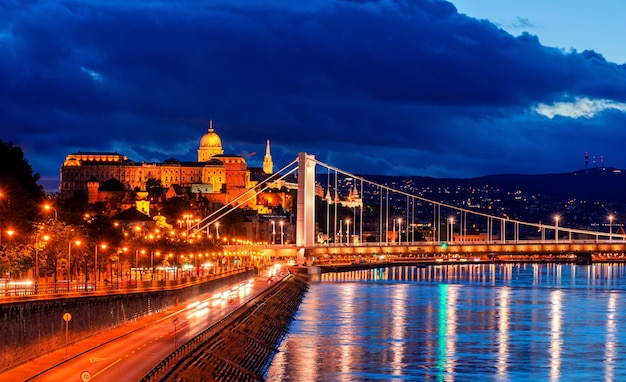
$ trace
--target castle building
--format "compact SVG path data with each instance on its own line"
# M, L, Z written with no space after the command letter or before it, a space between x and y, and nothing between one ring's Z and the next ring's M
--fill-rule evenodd
M98 185L112 179L118 180L127 190L144 189L147 179L159 179L164 188L175 186L196 190L213 201L225 204L255 186L256 182L250 180L250 171L243 156L224 153L221 139L214 129L211 120L207 134L202 135L197 153L197 162L185 162L170 158L161 163L134 162L124 155L107 152L78 152L67 156L61 167L60 182L60 193L62 197L69 197L78 192L89 196L90 202ZM266 149L266 155L263 162L263 171L270 174L273 168L268 139Z

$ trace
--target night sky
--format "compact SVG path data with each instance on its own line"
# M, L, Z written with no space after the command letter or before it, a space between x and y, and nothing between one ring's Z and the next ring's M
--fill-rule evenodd
M576 1L562 2L559 11L545 12L539 7L528 14L512 7L491 13L468 6L469 0L448 2L437 0L390 1L231 0L147 1L109 0L79 1L4 0L0 2L0 139L20 147L47 191L58 189L60 167L66 155L80 151L117 152L137 161L161 162L170 157L192 162L211 118L227 154L247 155L248 166L261 166L266 140L270 138L275 170L284 166L304 151L327 163L353 173L445 177L465 177L509 173L535 174L573 171L584 167L585 152L589 153L589 164L626 168L626 60L610 50L623 50L624 34L609 32L593 42L594 24L605 31L611 23L626 24L626 2L607 1L609 18L580 10ZM568 27L586 40L577 42L575 33L560 33L573 39L562 43L554 39L559 24L550 25L547 14L560 21L558 12L571 16Z

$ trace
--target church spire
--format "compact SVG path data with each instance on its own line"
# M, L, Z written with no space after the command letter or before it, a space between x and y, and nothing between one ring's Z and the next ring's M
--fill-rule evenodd
M265 156L263 162L263 172L266 174L272 174L273 172L273 164L270 152L270 142L268 138L266 145L266 151Z

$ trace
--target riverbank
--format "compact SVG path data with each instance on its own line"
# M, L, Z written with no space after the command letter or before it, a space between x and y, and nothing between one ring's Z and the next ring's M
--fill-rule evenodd
M288 331L300 304L308 288L308 283L294 276L287 276L274 287L230 316L210 328L190 342L189 349L178 360L166 359L141 381L158 381L179 382L207 379L211 380L261 381L274 356L283 337Z

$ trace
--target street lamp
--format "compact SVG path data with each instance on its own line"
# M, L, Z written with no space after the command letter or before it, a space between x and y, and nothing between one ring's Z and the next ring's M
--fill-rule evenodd
M272 228L272 244L275 245L275 238L276 232L275 221L273 220L271 220Z
M68 290L68 292L70 288L71 272L71 252L72 242L70 239L68 246L68 281L67 279ZM80 240L76 240L75 243L76 247L77 246L81 244Z
M99 282L100 277L99 276L98 257L98 245L96 245L95 248L94 270L94 280L96 283ZM102 249L106 249L108 245L104 244L99 245Z
M349 229L350 221L349 219L346 219L346 244L349 245L350 243L350 233Z
M281 241L281 246L285 245L284 244L284 230L283 232L284 221L281 221L280 224Z
M39 230L42 228L38 227L37 228L35 242L35 273L34 277L35 281L35 287L37 288L38 286L39 277L38 258L39 236ZM44 235L43 237L44 241L48 241L50 237L48 235ZM35 293L37 293L37 289L36 291Z
M609 239L611 242L612 238L612 227L613 215L611 215L613 214L609 215L610 227L610 232Z
M398 220L398 240L400 246L401 244L401 226L402 220L400 217Z
M342 239L343 233L342 231L343 221L344 220L340 219L339 226L339 242L340 246L342 243Z
M555 215L555 241L558 242L558 225L560 217L561 216Z
M135 258L135 280L137 283L138 279L138 274L139 270L138 265L138 258L139 248L136 249ZM142 255L145 254L145 250L143 248L141 251Z
M220 236L219 235L219 222L217 222L215 223L216 231L216 237L219 241Z
M10 239L10 237L12 237L15 232L14 230L10 229L9 228L6 232ZM0 228L0 246L2 242L1 240L2 236L2 231Z
M452 217L449 218L450 226L450 234L449 241L454 241L453 235L454 225L454 218Z
M53 207L48 204L45 204L44 207L45 210L50 211L48 210L53 210L54 212L55 220L58 220L58 217L57 210Z

